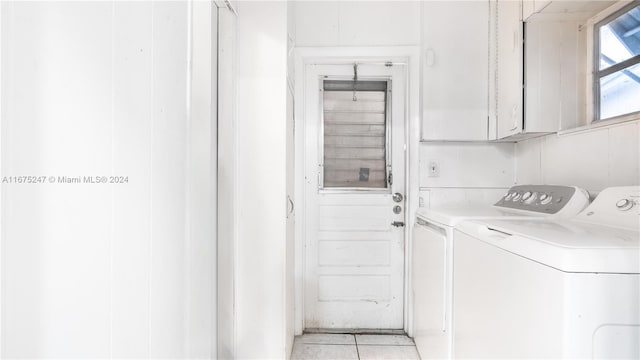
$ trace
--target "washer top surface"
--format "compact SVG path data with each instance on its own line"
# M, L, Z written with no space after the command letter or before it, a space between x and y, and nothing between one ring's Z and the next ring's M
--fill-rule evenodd
M491 219L462 223L457 227L463 232L502 249L560 270L570 272L615 273L640 274L640 186L608 188L602 191L591 205L578 215L569 220L523 221L514 221L507 219Z
M543 214L538 215L534 214L521 213L506 209L499 208L494 206L477 206L458 206L442 207L435 209L426 209L422 208L417 210L417 217L424 220L434 222L443 225L453 227L463 221L474 219L487 219L508 217L514 219L546 218Z
M490 219L486 220L476 220L462 223L456 228L460 231L487 243L515 254L565 272L640 274L640 231L629 229L582 222L577 220L555 221L513 221L505 219Z

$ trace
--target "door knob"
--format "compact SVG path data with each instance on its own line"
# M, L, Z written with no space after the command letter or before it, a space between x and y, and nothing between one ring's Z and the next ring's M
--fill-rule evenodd
M395 221L391 223L392 226L397 227L404 227L404 222L399 221Z
M400 193L396 193L392 195L392 197L393 201L398 203L402 201L403 199L403 195Z

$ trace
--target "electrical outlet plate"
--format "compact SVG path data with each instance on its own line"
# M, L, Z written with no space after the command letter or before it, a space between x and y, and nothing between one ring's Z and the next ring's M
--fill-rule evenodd
M440 172L439 164L435 161L430 161L429 163L428 176L431 177L438 177Z

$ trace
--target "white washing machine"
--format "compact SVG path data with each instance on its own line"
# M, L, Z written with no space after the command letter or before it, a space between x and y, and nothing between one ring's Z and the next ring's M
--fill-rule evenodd
M451 358L453 334L452 329L452 274L454 259L454 245L453 239L454 227L461 222L470 219L537 219L560 218L573 216L585 208L589 203L589 196L586 191L575 187L544 185L522 185L512 187L496 204L479 207L462 206L419 210L414 227L412 255L412 276L414 301L413 334L418 351L423 359L438 359Z
M572 219L557 221L543 221L477 220L460 223L455 231L454 296L454 356L461 358L617 358L640 359L640 186L611 188L603 190L588 208Z

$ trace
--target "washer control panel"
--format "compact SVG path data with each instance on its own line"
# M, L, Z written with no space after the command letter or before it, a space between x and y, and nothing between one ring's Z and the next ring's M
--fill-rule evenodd
M628 198L624 198L616 202L616 208L620 211L627 211L631 209L636 203L638 200Z
M576 218L583 221L611 226L640 229L640 186L626 186L624 187L613 187L605 189L599 193L591 205L580 214Z
M577 198L583 202L585 207L588 203L589 197L587 192L581 189L571 186L541 185L519 185L511 188L495 205L499 207L548 214L555 214L559 212L569 203Z

